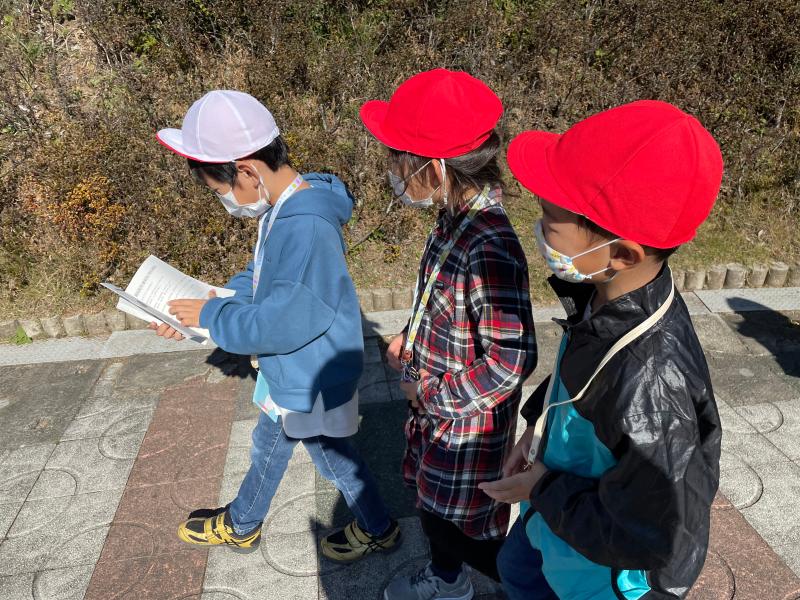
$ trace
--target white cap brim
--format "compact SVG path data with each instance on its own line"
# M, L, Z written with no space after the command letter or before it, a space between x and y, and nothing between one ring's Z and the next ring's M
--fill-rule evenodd
M201 162L220 163L230 162L231 159L222 159L205 155L193 153L189 153L186 149L183 142L183 134L181 130L172 128L166 128L155 133L159 143L174 153L186 158L196 160Z

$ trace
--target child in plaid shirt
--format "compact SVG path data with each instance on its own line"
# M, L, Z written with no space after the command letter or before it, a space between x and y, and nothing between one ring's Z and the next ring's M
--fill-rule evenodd
M407 448L403 463L404 480L416 490L422 524L431 548L431 563L414 576L401 576L391 581L383 596L388 600L472 599L474 591L463 566L464 561L498 580L495 561L509 524L509 507L495 501L478 488L478 484L498 478L514 440L522 384L536 365L536 348L526 257L501 203L502 185L497 158L500 142L494 128L503 110L499 99L485 84L465 73L438 69L413 76L396 90L390 102L371 101L362 106L361 117L368 130L390 149L390 178L396 196L414 207L435 205L441 210L424 249L418 276L412 318L402 334L393 339L386 354L391 365L403 372L401 387L410 404L406 426Z

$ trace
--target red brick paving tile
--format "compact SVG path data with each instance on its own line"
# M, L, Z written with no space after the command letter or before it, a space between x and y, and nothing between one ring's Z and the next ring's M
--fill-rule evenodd
M98 562L84 600L183 600L188 597L199 596L202 592L202 586L208 551L189 550L185 552L173 554L168 557L150 557L119 561Z
M234 412L237 383L204 384L194 381L165 391L159 402L134 464L99 560L94 570L85 600L192 600L200 597L208 552L184 545L176 536L177 526L191 509L216 505L222 478L229 434Z
M127 487L136 487L202 477L217 473L221 476L224 465L230 427L233 415L235 391L229 383L214 385L194 385L168 390L160 401L144 439L128 480Z
M197 508L217 506L219 479L215 477L211 479L191 480L175 484L170 483L139 487L127 490L118 508L102 551L101 561L112 561L161 555L185 551L191 548L179 540L176 534L177 525L186 518L188 512Z
M792 599L800 596L800 580L747 522L741 513L719 494L712 509L712 516L709 555L702 573L688 597L691 600L773 600Z

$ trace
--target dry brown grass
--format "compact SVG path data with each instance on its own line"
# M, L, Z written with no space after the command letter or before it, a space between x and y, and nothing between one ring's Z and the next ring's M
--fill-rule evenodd
M400 208L384 216L388 195L383 179L384 151L361 127L356 113L364 99L388 97L397 83L415 72L438 66L466 69L489 83L504 100L506 112L500 126L505 139L527 127L560 131L587 114L640 97L668 100L699 116L721 143L727 169L718 207L696 241L677 254L678 264L796 258L800 248L798 165L800 161L800 5L793 0L638 0L563 2L552 0L361 0L352 2L224 0L55 0L51 2L0 0L0 70L5 76L0 92L0 311L4 313L55 312L107 303L96 295L96 283L105 277L124 283L145 256L154 253L190 273L219 284L246 261L254 238L254 223L231 220L211 197L191 184L183 162L157 146L152 133L160 127L178 124L189 104L209 89L221 87L247 90L267 104L279 119L300 169L336 171L350 186L359 201L346 235L353 248L348 259L357 284L368 287L410 283L433 215ZM531 259L534 293L540 296L542 273L529 232L536 211L529 195L522 193L506 202ZM89 214L96 222L77 236L62 223L77 224ZM106 197L100 210L75 198Z

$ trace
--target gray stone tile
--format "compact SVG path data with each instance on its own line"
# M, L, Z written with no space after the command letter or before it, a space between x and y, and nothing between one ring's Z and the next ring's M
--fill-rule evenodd
M10 576L0 576L0 598L7 600L36 600L33 596L33 585L34 573L27 573L25 574L17 574Z
M792 311L800 310L800 288L762 288L760 289L733 289L711 290L699 290L694 292L712 312L718 313L770 311Z
M104 340L82 338L68 338L64 339L56 339L44 340L22 346L0 344L0 367L15 365L35 365L40 364L70 362L80 360L94 360L104 358L105 354L104 348L105 344Z
M773 549L794 573L800 578L800 547L796 544L787 544L782 546L773 547Z
M83 600L94 569L94 564L58 569L49 569L36 572L33 576L32 587L33 593L32 600L48 599L69 600Z
M723 431L722 442L722 450L735 455L751 466L786 462L788 458L768 440L760 434L754 433L741 433L730 431Z
M104 541L119 500L119 491L25 501L6 538L0 545L0 576L51 569L95 564L99 558Z
M717 399L717 405L723 430L725 435L730 433L739 434L757 434L758 432L754 426L749 422L741 412L739 408L748 408L746 407L738 407L735 409L728 404L724 399L718 396Z
M258 423L258 419L246 419L244 420L237 420L232 423L231 428L231 432L229 440L229 448L248 448L251 446L252 434L253 430Z
M362 315L362 322L364 337L367 338L378 336L384 336L393 335L401 332L408 322L411 314L411 309L402 309L398 310L384 311L367 313Z
M374 363L366 364L359 382L358 392L359 394L359 403L363 405L387 402L391 397L389 386L387 382L386 372L382 363L376 362Z
M709 314L700 314L692 317L693 324L703 349L706 353L723 354L750 355L750 350L740 336L735 333L726 322L719 315Z
M771 433L784 425L784 416L777 404L771 403L757 404L740 406L735 409L736 413L746 420L758 433L765 434Z
M792 400L798 397L798 390L780 378L774 370L772 361L766 357L726 355L722 356L709 355L708 360L712 381L715 393L734 407L743 405Z
M317 568L316 538L312 530L262 541L260 551L245 555L239 555L224 549L210 549L203 587L203 600L220 600L270 598L279 598L287 600L310 600L318 597Z
M383 352L381 347L378 343L378 338L376 337L365 339L364 346L364 363L367 364L380 363L383 359Z
M23 503L23 499L15 502L0 504L0 540L2 540L11 526L19 511Z
M106 446L101 439L82 439L62 442L56 448L30 494L29 499L36 499L113 490L121 490L125 487L130 470L133 464L136 452L127 451L128 457L133 453L133 458L123 458L105 451ZM134 437L136 451L144 436L144 431Z
M21 446L47 442L57 442L90 394L105 365L103 361L89 362L61 363L0 368L0 397L7 401L5 408L0 409L0 420L3 424L3 433L0 437L0 452Z
M257 420L262 411L252 402L253 392L255 388L255 380L251 378L240 379L235 400L235 406L234 419L238 421L241 420Z
M760 464L754 467L763 484L763 492L759 500L752 505L741 510L743 515L773 549L789 545L800 547L800 511L797 507L800 503L800 467L791 461Z
M706 305L704 304L694 292L681 293L681 295L687 307L689 314L693 316L696 315L710 314L710 312Z
M124 361L123 366L119 372L115 386L117 390L132 388L140 392L156 390L160 390L183 383L191 379L205 377L214 367L207 363L208 352L202 351L182 352L163 355L143 354L132 357Z
M765 312L744 312L732 314L723 314L722 317L741 337L753 354L761 355L777 354L800 351L800 327L794 324L800 317L800 312L783 313L767 311Z
M55 444L38 444L31 446L27 446L6 452L0 464L0 503L24 501L30 492L52 453L55 448Z
M114 409L99 410L78 415L69 425L62 437L62 441L85 439L113 437L128 434L146 432L151 421L157 401L157 396L153 394L146 394L134 400L130 406Z
M792 401L774 403L772 407L775 412L770 414L771 424L774 423L774 427L765 433L766 437L787 456L793 460L800 460L800 399Z
M723 451L720 466L720 480L719 489L732 504L740 510L753 505L760 500L763 493L763 483L757 471L737 455Z
M201 351L209 353L216 347L211 340L205 345L189 340L185 340L178 342L174 340L166 340L156 335L152 330L145 329L143 330L123 331L113 332L107 339L103 345L102 350L103 355L110 358L124 357L145 354L160 354L181 353L189 351Z

